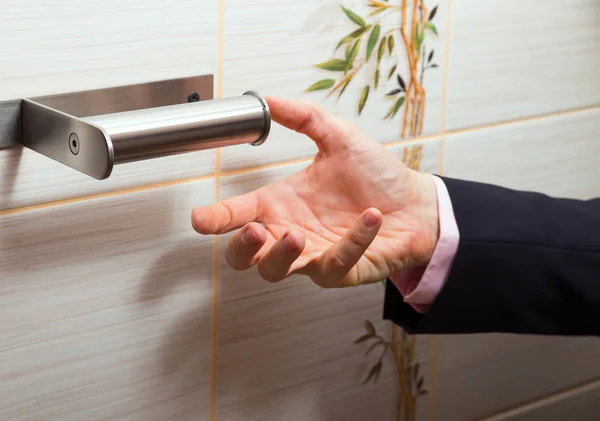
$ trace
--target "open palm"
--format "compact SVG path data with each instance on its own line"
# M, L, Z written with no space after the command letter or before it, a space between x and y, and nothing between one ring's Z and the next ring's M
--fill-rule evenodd
M351 124L332 115L311 103L289 101L277 98L268 98L273 120L312 139L320 149L314 160L307 168L291 176L247 194L231 198L207 207L193 210L192 222L195 229L201 234L220 234L240 229L231 238L224 254L233 269L244 270L256 264L262 277L274 283L296 273L307 275L316 283L324 287L348 286L376 282L399 270L425 263L431 256L438 235L435 187L430 177L408 169L395 155Z

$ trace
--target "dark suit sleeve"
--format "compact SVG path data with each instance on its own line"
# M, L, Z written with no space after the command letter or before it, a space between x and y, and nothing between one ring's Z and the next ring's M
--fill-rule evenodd
M389 280L386 284L384 318L391 320L410 333L484 333L493 332L566 335L600 335L600 199L590 200L556 199L537 193L517 191L486 184L442 178L448 189L460 234L459 246L447 281L427 313L419 314L406 303L397 289Z

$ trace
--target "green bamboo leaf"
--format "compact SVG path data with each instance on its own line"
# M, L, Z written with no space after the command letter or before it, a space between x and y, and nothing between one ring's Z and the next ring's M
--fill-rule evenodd
M372 16L375 16L387 10L389 8L379 8L373 11L368 15Z
M362 112L367 101L369 94L370 90L370 86L366 85L363 89L359 102L358 111L359 116Z
M324 79L315 83L305 90L309 92L328 89L335 85L335 79Z
M379 84L380 76L380 71L378 67L375 72L374 79L374 88L377 89Z
M366 334L365 334L356 339L353 343L356 344L361 343L367 340L373 336L372 334L368 333Z
M366 356L374 349L378 346L384 344L380 341L378 341L373 343L372 343L365 353L365 357Z
M361 42L361 38L358 38L354 43L351 49L349 56L347 60L347 65L346 70L352 68L355 59L358 53L360 46Z
M406 91L406 86L404 81L400 74L397 74L397 79L399 87L400 85L401 90Z
M400 89L395 89L391 91L386 94L386 96L394 96L398 94L403 91Z
M393 50L395 45L395 41L393 36L391 34L388 39L388 51L391 57L392 53L393 55Z
M434 54L434 50L432 50L429 55L427 60L427 64L428 64L432 61Z
M384 119L396 117L395 116L403 104L405 99L404 95L397 100L395 104L394 103L388 112Z
M359 16L351 10L342 5L340 7L342 8L344 12L353 22L362 27L365 27L366 25L365 21Z
M346 68L347 64L346 60L338 59L332 59L325 62L317 64L316 67L320 68L321 69L332 71L344 71Z
M372 27L369 24L368 26L359 28L341 39L336 47L336 51L341 46L355 39L363 34Z
M426 22L428 23L425 23L425 29L429 29L432 32L437 36L439 36L438 33L438 31L436 25L430 22Z
M371 335L375 335L376 331L374 326L369 320L365 320L365 328Z
M378 378L381 372L382 367L382 363L383 362L379 361L375 374L374 382L377 383Z
M428 21L431 21L435 16L438 9L438 5L436 5L430 12L428 19Z
M417 46L417 50L419 53L418 55L420 55L420 53L421 47L424 40L424 31L420 30L420 25L416 25L415 30L415 38Z
M367 43L366 54L366 60L368 61L378 40L379 40L380 33L380 29L381 29L379 24L378 24L373 27L373 28L371 32Z
M375 382L378 377L382 367L382 362L378 361L371 369L367 377L363 382L363 384L367 383L370 379L375 377Z
M389 72L388 76L388 80L390 80L396 70L397 66L397 64L395 64L391 69Z
M352 77L345 81L341 87L341 89L338 95L338 99L339 99L346 89L349 84L352 80Z
M378 50L377 59L378 64L379 64L385 53L386 41L386 37L385 37L381 39Z

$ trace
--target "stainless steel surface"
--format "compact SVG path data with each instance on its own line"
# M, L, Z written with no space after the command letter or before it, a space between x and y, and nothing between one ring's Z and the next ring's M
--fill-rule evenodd
M257 93L249 92L247 94L237 97L175 105L96 116L86 117L82 121L103 129L113 143L115 164L123 163L200 150L248 143L257 145L261 144L268 135L270 128L270 114L265 101Z
M193 92L198 93L201 101L213 99L213 75L202 75L196 76L107 88L54 95L33 97L28 99L76 117L83 117L165 106L186 103L189 95ZM21 142L21 98L8 101L0 102L0 149L8 147L19 146Z
M28 99L0 103L0 146L13 146L21 144L52 159L97 179L109 178L114 165L200 150L246 143L257 146L263 144L270 132L271 120L268 104L257 92L249 91L238 97L213 100L212 75L189 78Z
M54 160L97 179L103 179L108 177L112 171L114 159L112 143L102 130L75 117L29 100L23 100L22 108L23 122L23 133L22 137L23 145ZM73 134L77 135L78 141L76 146L77 154L71 152Z
M0 102L0 149L19 145L21 138L21 99L15 100Z

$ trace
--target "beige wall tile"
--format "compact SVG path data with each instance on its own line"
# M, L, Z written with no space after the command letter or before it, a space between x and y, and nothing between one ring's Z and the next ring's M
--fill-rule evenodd
M218 0L181 0L176 5L156 0L123 2L112 0L97 2L31 0L26 2L14 2L3 4L0 19L0 37L3 41L0 50L0 101L18 98L101 88L217 72L217 20ZM0 210L183 178L200 176L214 173L215 150L124 165L117 168L109 180L98 181L82 175L29 150L6 149L0 151Z
M600 154L600 142L598 135L600 128L600 109L586 112L569 114L561 116L517 123L486 129L451 135L446 138L444 153L444 175L452 177L499 184L510 188L539 191L550 195L581 198L600 197L600 169L598 158Z
M560 421L574 419L578 421L596 421L600 412L600 380L581 387L577 387L571 390L536 401L529 404L484 420L486 421Z
M513 0L461 0L452 2L451 21L451 40L449 60L447 117L446 129L452 130L593 105L600 104L600 86L597 82L597 76L600 71L600 56L597 51L597 41L600 36L598 21L600 17L600 4L594 0L559 1Z
M438 368L436 412L445 421L459 421L475 419L530 401L600 376L600 363L597 357L600 351L600 343L595 338L575 338L541 337L492 334L490 335L470 335L438 336Z
M214 179L178 186L59 206L0 217L0 368L0 419L23 421L37 420L62 421L116 419L126 421L199 420L208 419L211 377L213 278L213 239L199 236L190 227L190 212L193 206L208 204L214 199Z

